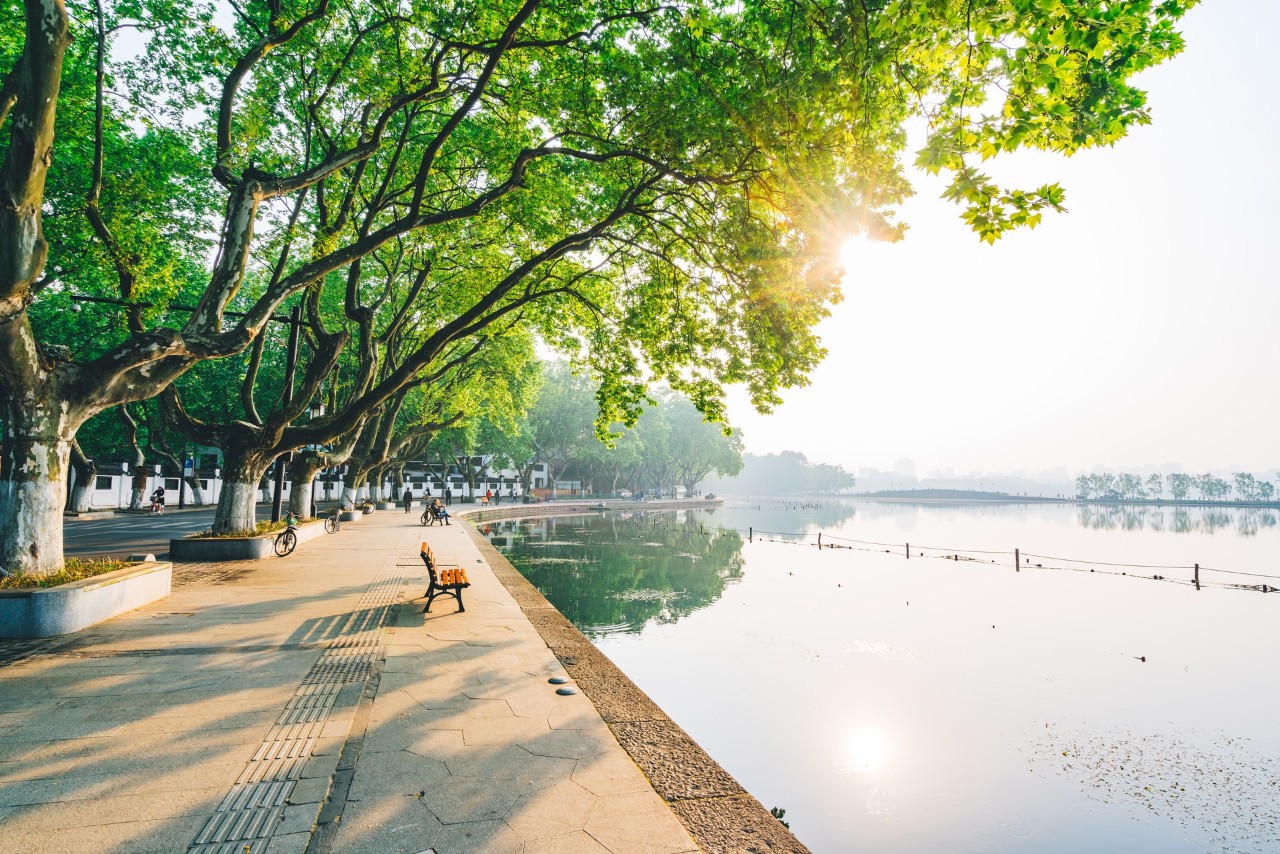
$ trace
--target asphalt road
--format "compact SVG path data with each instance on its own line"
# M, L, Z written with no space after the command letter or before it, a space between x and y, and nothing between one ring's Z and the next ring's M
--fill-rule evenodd
M68 519L64 523L64 555L80 557L123 557L137 553L150 553L161 559L167 558L170 539L209 529L212 524L214 508L176 512L171 511L155 516L144 514L120 513L108 518L81 520ZM259 517L264 519L260 508Z

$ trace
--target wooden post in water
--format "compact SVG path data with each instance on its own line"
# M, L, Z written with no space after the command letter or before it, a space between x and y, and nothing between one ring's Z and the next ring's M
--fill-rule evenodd
M1200 571L1199 565L1197 562L1194 567L1194 582L1196 590L1198 591L1201 589L1200 582Z
M749 527L749 542L753 542L753 527Z
M910 555L910 548L909 543L906 543L906 557L909 561Z
M817 546L820 550L822 547L822 534L820 531L818 534L817 545Z
M1017 548L1015 548L1015 571L1020 572L1020 550Z

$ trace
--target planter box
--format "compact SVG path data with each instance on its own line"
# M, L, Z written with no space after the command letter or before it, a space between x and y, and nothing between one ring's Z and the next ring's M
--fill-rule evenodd
M384 501L377 504L377 509L382 510L392 510L396 509L399 505L395 502L388 502Z
M274 557L274 542L279 532L244 538L183 538L170 540L170 559L176 561L211 561L258 560ZM298 545L325 535L323 521L312 521L300 525L296 530Z
M354 522L362 520L365 514L359 509L341 511L339 518L340 522Z
M171 591L172 564L168 562L149 562L134 565L98 576L56 587L0 591L0 638L44 638L78 631L169 595Z

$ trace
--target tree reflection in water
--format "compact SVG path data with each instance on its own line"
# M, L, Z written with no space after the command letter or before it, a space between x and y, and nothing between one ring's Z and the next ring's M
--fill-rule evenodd
M1084 528L1098 530L1118 530L1139 531L1145 528L1158 532L1167 530L1177 533L1192 533L1196 532L1212 534L1233 528L1239 536L1253 536L1262 528L1274 527L1277 523L1277 514L1268 508L1150 507L1118 504L1114 505L1081 505L1077 508L1079 525Z
M587 636L638 631L650 622L671 623L719 599L727 585L743 576L742 536L734 531L723 532L702 527L693 512L634 515L622 513L509 521L481 526L480 530L543 595Z

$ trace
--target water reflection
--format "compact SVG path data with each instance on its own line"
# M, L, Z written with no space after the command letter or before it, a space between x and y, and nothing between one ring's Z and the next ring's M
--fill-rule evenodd
M861 725L851 731L844 742L847 762L846 771L854 773L871 773L883 769L890 757L891 749L889 740L881 730L868 725Z
M573 624L592 637L622 632L636 632L649 623L671 623L719 599L726 586L742 577L742 536L735 531L714 531L699 523L692 514L613 514L502 522L481 526L481 532L504 551L521 571Z
M1205 572L1273 572L1280 541L1273 509L1046 505L964 506L759 500L728 505L711 516L578 517L493 525L486 530L524 573L658 704L765 805L785 807L794 832L814 852L1041 854L1188 854L1277 851L1275 786L1280 734L1273 723L1280 693L1264 662L1280 642L1279 597L1207 585L1134 583L1127 566L1188 580L1193 562ZM914 546L1034 551L1033 562L1015 574L1001 552L996 561L906 560L902 550L815 549L817 532L837 541L903 543L906 529ZM1071 572L1035 568L1045 555L1060 555ZM1089 573L1075 559L1116 562Z
M779 535L785 537L841 527L853 521L858 512L874 512L875 508L857 507L848 501L819 499L753 498L736 500L723 511L707 510L701 517L714 526L730 526L743 532L752 531L759 535Z
M1277 523L1277 515L1273 510L1261 508L1241 508L1177 507L1171 508L1128 505L1078 505L1076 513L1079 526L1086 529L1108 531L1112 530L1193 533L1212 534L1231 529L1240 536L1253 536L1262 528L1274 527Z

